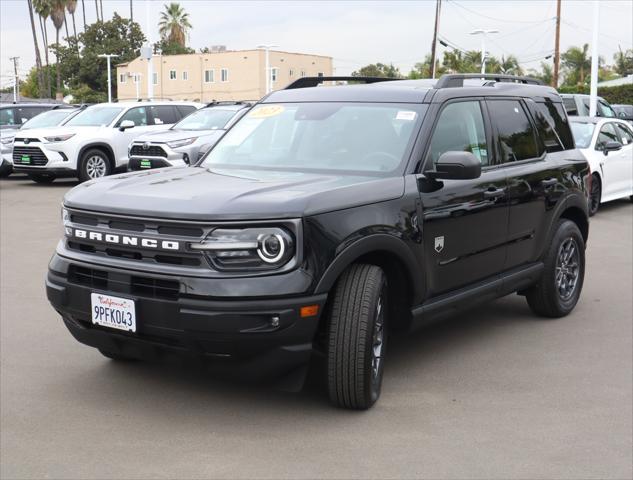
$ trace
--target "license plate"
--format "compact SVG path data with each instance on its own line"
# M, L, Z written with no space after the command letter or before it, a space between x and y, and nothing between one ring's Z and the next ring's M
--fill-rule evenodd
M21 158L21 162L24 163L30 163L31 160L29 156L23 155Z
M135 332L136 330L135 305L134 300L97 293L91 293L92 319L92 323L102 326L126 331Z
M140 161L140 167L143 168L151 168L151 161L147 159L144 159Z

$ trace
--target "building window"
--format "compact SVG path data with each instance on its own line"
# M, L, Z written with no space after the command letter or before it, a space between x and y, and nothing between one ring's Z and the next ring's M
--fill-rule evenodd
M134 84L138 84L140 81L141 75L139 73L135 73L133 74L132 75Z
M170 70L169 75L170 80L176 80L177 78L177 74L176 70Z
M183 81L187 81L188 79L188 73L187 71L183 71L182 74L182 79Z
M205 70L204 75L204 82L207 83L214 83L214 70L212 69L208 70Z
M294 75L294 71L293 69L289 69L289 77L293 77Z
M152 75L152 79L153 85L158 85L158 74L157 72L153 72Z
M319 77L323 77L324 75L324 73L322 72L318 72L317 75Z
M271 71L271 80L274 82L276 82L278 78L278 68L272 68Z
M305 77L306 75L306 74L305 70L301 70L300 73L300 77Z
M229 72L227 68L223 68L222 70L221 68L221 81L224 82L228 82L228 78Z
M119 76L119 83L126 83L126 75L128 74L122 73Z

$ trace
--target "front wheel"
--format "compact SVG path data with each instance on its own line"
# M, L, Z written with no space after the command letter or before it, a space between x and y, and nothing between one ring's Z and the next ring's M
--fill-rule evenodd
M335 405L350 409L367 409L375 403L380 394L383 374L385 350L387 337L387 285L386 278L381 268L373 265L354 264L339 279L333 293L331 307L328 312L328 353L327 357L328 369L328 386L330 399Z
M83 154L79 165L79 178L81 182L105 177L111 173L111 165L107 156L102 150L96 149L90 149Z
M0 178L8 177L12 172L13 168L11 163L7 162L4 162L0 163Z
M553 318L563 317L570 313L577 303L583 286L585 266L585 247L584 240L578 227L573 221L561 219L558 224L551 243L550 249L545 258L544 270L537 284L527 291L526 298L531 310L538 315Z

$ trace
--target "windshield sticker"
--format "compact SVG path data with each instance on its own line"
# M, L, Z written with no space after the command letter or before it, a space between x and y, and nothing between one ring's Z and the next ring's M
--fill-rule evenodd
M415 111L398 111L396 116L396 120L402 120L411 121L415 120L415 119L417 115Z
M253 110L249 112L248 117L257 119L266 118L272 117L280 114L286 109L281 105L267 105Z

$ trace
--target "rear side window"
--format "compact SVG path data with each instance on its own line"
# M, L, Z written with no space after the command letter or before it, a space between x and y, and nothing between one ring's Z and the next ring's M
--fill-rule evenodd
M496 127L499 146L499 150L501 163L506 163L513 162L535 158L540 156L539 149L536 139L534 129L521 102L516 100L488 100L488 107L491 118Z
M480 101L463 101L449 104L441 112L431 140L429 152L430 160L435 164L443 153L450 151L471 152L478 158L483 166L489 165L489 158L482 111Z
M564 98L563 99L563 104L565 109L570 116L578 116L578 112L575 100L574 98L566 97Z
M7 109L2 108L4 109L0 109L0 125L4 126L9 125L15 125L16 123L15 113L14 109L10 108L5 108Z
M187 105L178 105L176 107L180 114L180 118L183 118L187 116L196 110L197 109L193 106Z
M536 122L538 130L548 152L554 152L574 148L574 140L562 104L548 101L536 104L537 108Z
M621 138L622 139L621 143L624 145L628 145L632 143L633 143L633 135L629 129L625 126L621 124L616 124L617 132Z
M151 106L150 109L151 110L155 125L172 124L176 123L179 120L180 116L178 112L174 106L167 105L165 106Z
M601 151L608 142L620 142L620 137L616 134L613 123L605 123L602 127L599 133L596 143L595 149Z
M136 107L129 110L122 116L117 124L118 127L123 121L130 120L134 122L135 126L148 126L148 119L146 107Z

